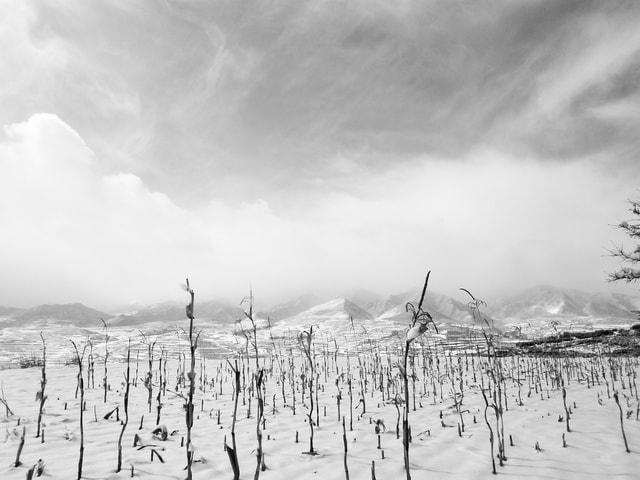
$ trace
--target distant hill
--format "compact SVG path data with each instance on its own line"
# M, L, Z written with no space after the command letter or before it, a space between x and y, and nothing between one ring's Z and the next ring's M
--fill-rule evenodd
M488 322L501 329L505 327L509 330L518 327L536 329L556 325L577 328L594 328L600 325L627 324L637 320L640 307L640 297L609 293L591 293L545 285L530 288L511 296L492 301L480 311ZM401 330L409 324L410 314L406 312L406 303L417 305L422 290L416 289L409 292L385 296L363 290L355 291L350 297L323 301L314 295L304 295L254 315L256 320L269 318L275 329L305 329L318 324L323 330L352 331L350 319L367 330ZM112 326L141 326L153 323L172 326L186 319L184 302L169 302L143 307L132 313L114 316L78 303L57 305L43 305L27 309L0 307L0 326L41 322L58 323L83 327L101 327L100 318L108 320ZM472 316L467 303L468 297L462 291L456 299L428 290L424 300L423 309L430 313L438 326L465 328L478 326L478 319ZM195 304L195 315L199 325L214 324L220 326L229 326L229 333L238 328L237 321L244 319L244 305L221 301L208 301Z
M612 293L596 293L590 297L584 309L585 312L593 316L608 317L619 317L638 316L638 310L640 310L640 299L625 295Z
M66 304L41 305L34 308L19 310L10 315L11 320L15 322L30 323L44 321L72 324L79 326L101 325L101 318L108 319L111 315L107 313L96 310L79 303Z
M0 306L0 317L8 317L14 315L19 312L23 311L24 309L17 308L11 307L6 307Z

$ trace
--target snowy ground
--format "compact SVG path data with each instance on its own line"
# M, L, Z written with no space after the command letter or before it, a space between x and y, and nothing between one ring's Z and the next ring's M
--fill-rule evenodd
M506 408L503 418L507 460L497 474L533 479L600 478L637 479L640 460L640 426L636 388L638 358L541 359L508 357L501 360L506 380ZM341 389L341 415L346 418L347 463L351 479L370 479L373 461L377 478L405 478L401 435L396 437L397 409L389 399L403 392L396 358L380 357L381 363L375 362L375 349L347 359L317 352L319 415L314 441L318 455L308 455L309 427L306 422L310 391L302 392L303 359L293 350L283 352L285 396L283 400L278 360L269 357L260 359L267 369L264 445L266 469L259 477L266 479L301 478L344 479L342 424L338 416L337 393ZM409 380L411 438L410 459L412 478L465 479L492 478L489 435L484 419L485 405L479 385L489 386L483 371L484 359L443 355L436 359L417 355L415 369L415 406L413 402L413 380ZM104 420L104 415L118 406L123 420L123 363L108 364L110 390L105 404L101 387L102 364L95 364L95 389L89 381L86 397L83 479L129 478L133 467L135 478L185 479L186 453L180 442L186 433L181 387L176 391L177 355L169 350L167 391L162 398L161 421L172 434L165 442L153 438L151 432L156 422L156 389L153 394L152 414L147 406L147 392L141 379L131 390L129 423L123 438L123 472L115 473L117 453L116 446L122 424L114 418ZM49 367L44 418L44 442L35 437L41 372L38 368L2 370L0 376L5 398L14 415L7 415L0 404L0 479L24 479L28 468L41 458L46 463L45 478L66 479L76 478L80 441L79 400L75 398L77 366ZM197 365L196 418L193 430L195 450L194 478L234 478L224 446L225 436L229 443L233 400L232 375L225 360L209 360ZM236 434L242 479L253 478L255 468L256 434L256 399L251 400L249 387L254 359L249 360L239 401ZM565 378L567 404L572 410L569 433L566 428L562 391L551 380L559 373ZM139 450L132 446L135 433L154 446L165 462L151 461L150 447ZM621 431L620 414L612 395L617 389L624 417L624 427L631 453L626 453ZM462 379L464 432L458 432L460 417L454 407L454 396L459 399ZM23 426L26 432L20 467L13 467ZM380 450L373 422L381 418L387 429L380 434ZM146 355L140 355L138 378L143 378L147 370ZM349 409L349 378L352 382L353 411ZM207 382L202 390L200 372L206 375ZM487 417L494 426L496 417L488 410ZM362 395L367 411L358 403ZM378 389L381 377L384 394ZM567 446L563 448L563 432Z

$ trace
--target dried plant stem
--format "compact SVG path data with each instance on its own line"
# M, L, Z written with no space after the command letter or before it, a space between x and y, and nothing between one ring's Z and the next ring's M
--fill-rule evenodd
M237 415L237 411L240 389L240 372L238 368L238 362L236 358L235 363L235 367L229 363L230 366L234 375L234 407L232 419L231 435L232 443L231 447L225 445L225 448L229 457L234 475L234 480L238 480L240 476L240 472L237 454L235 430Z
M566 430L568 433L571 432L570 427L569 420L570 422L570 413L567 407L566 402L566 390L563 384L562 389L562 395L565 412L566 422Z
M345 419L346 418L342 417L343 440L344 452L343 462L344 464L345 476L346 480L349 480L349 473L347 460L348 452L348 446L346 432Z
M120 472L122 464L122 439L129 420L128 408L130 385L130 360L131 342L129 338L129 340L127 351L127 364L125 376L125 381L126 383L124 397L124 408L125 418L122 424L122 426L118 440L118 448L117 465L116 472Z
M108 371L107 364L109 355L108 344L109 340L108 329L108 325L106 321L101 319L104 327L105 341L105 346L104 367L103 386L104 392L103 399L103 403L107 403L108 379Z
M85 344L81 355L75 342L71 340L75 351L78 368L78 389L80 393L80 415L79 419L80 433L80 439L79 454L77 475L77 479L80 480L82 476L83 461L84 453L84 419L83 415L84 409L84 383L82 367L83 359L87 344Z
M186 316L190 319L189 328L190 369L187 375L189 380L189 386L186 407L186 420L187 436L186 440L187 470L187 480L192 480L192 467L194 450L191 439L191 432L193 425L193 421L194 409L193 400L195 389L195 354L199 334L194 335L194 291L190 288L188 278L186 284L187 291L190 295L190 302L186 308Z
M46 368L46 343L42 332L40 332L40 336L42 341L43 347L43 358L41 374L41 386L40 390L37 394L36 398L40 400L38 417L37 422L37 431L36 438L40 438L41 432L41 423L44 409L44 405L47 398L45 392L45 388L47 383Z
M621 429L626 451L627 453L631 453L628 444L624 429L623 416L622 408L621 407L619 402L618 393L614 392L613 396L616 403L619 409L620 417Z
M20 460L21 453L23 449L25 441L26 429L27 428L23 426L23 430L20 438L20 442L18 448L15 461L13 465L15 466L13 467L18 467L23 464Z

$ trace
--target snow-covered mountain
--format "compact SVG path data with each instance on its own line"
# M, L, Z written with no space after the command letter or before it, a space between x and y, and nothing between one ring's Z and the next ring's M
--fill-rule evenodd
M144 351L146 338L157 340L158 344L173 352L186 351L185 332L188 328L184 302L160 304L142 308L126 315L112 315L78 304L44 305L30 309L0 308L0 362L15 362L20 356L38 349L41 341L39 332L44 332L47 344L48 357L55 361L67 361L71 354L69 339L80 342L90 339L98 355L105 343L101 317L109 322L110 345L116 358L122 358L130 339L133 350ZM406 310L406 302L418 303L421 291L385 296L358 291L350 297L321 302L312 295L300 297L261 313L254 313L259 345L268 345L273 338L297 349L299 333L313 326L318 339L336 339L342 348L356 349L370 343L398 345L402 340L412 316ZM481 310L489 322L505 333L533 338L561 332L617 327L628 327L639 320L635 311L640 311L640 297L606 293L592 294L575 290L542 286L528 289L516 295L492 301ZM242 310L247 306L225 302L195 302L196 327L203 330L198 350L209 357L234 355L247 345L242 330L250 333L252 326ZM438 327L438 335L432 330L423 339L428 342L445 341L449 348L465 344L479 327L468 309L466 293L454 298L428 291L423 302L423 309L431 314ZM271 319L271 331L267 319Z
M444 295L427 291L423 302L422 309L430 314L436 323L451 325L459 325L472 326L480 323L478 317L474 318L467 304L460 300ZM410 313L407 313L407 304L410 303L417 307L419 303L421 291L416 291L399 295L388 296L382 303L386 308L378 313L375 317L396 323L403 324L407 324L410 319ZM492 320L486 312L481 312L482 318L486 318L490 324ZM465 300L461 293L460 299Z
M273 323L283 319L296 315L323 302L315 294L308 294L297 297L289 302L281 303L264 312L260 312L256 315L263 318L270 318Z
M365 321L369 321L373 318L368 312L349 300L342 298L338 298L312 307L297 314L280 320L273 325L274 331L281 332L288 330L300 331L306 329L314 325L324 331L340 332L349 330L353 321L354 325L360 325Z
M592 293L549 286L537 286L523 291L515 295L490 302L484 310L489 319L493 318L498 325L531 322L535 322L541 319L572 320L576 321L617 319L631 321L637 318L637 313L640 309L640 298L616 293ZM283 323L300 324L321 324L327 321L343 322L352 317L358 320L382 320L396 324L406 324L410 317L406 310L406 304L410 302L417 305L421 291L417 290L400 294L385 296L363 291L356 292L350 297L321 302L315 295L305 295L255 314L256 318L270 318L272 325ZM0 307L0 316L5 323L18 321L23 324L35 322L60 322L80 326L100 326L100 318L107 320L114 326L138 326L156 322L174 323L185 319L185 303L173 302L144 307L134 312L115 316L80 304L44 305L28 309ZM448 296L428 291L423 302L423 309L431 314L436 322L445 324L474 325L474 321L463 293L455 299ZM201 323L231 324L244 317L243 306L220 301L196 302L195 314Z
M561 331L582 330L591 330L599 328L628 326L636 322L638 318L637 312L640 308L640 298L620 294L602 293L590 293L578 290L560 288L546 285L529 288L513 296L499 299L488 306L488 313L499 320L507 332L520 330L530 336L542 336Z
M489 312L494 316L506 322L510 322L518 320L532 320L550 317L579 319L589 317L605 319L610 318L632 319L637 316L632 311L640 309L640 299L620 294L600 293L593 294L577 290L560 288L551 286L536 286L521 292L514 296L498 300L494 305L489 305Z

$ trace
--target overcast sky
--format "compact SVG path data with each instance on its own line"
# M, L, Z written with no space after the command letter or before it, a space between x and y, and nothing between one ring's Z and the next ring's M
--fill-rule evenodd
M257 300L276 301L307 292L337 295L360 287L390 294L419 287L430 268L432 290L453 295L461 285L482 296L543 283L592 291L638 292L638 286L606 284L606 274L619 264L605 255L612 242L630 244L612 225L630 217L625 201L640 195L640 2L500 1L201 1L0 1L0 226L0 305L31 306L43 303L81 302L101 308L187 297L178 287L189 276L199 298L243 298L252 282Z

